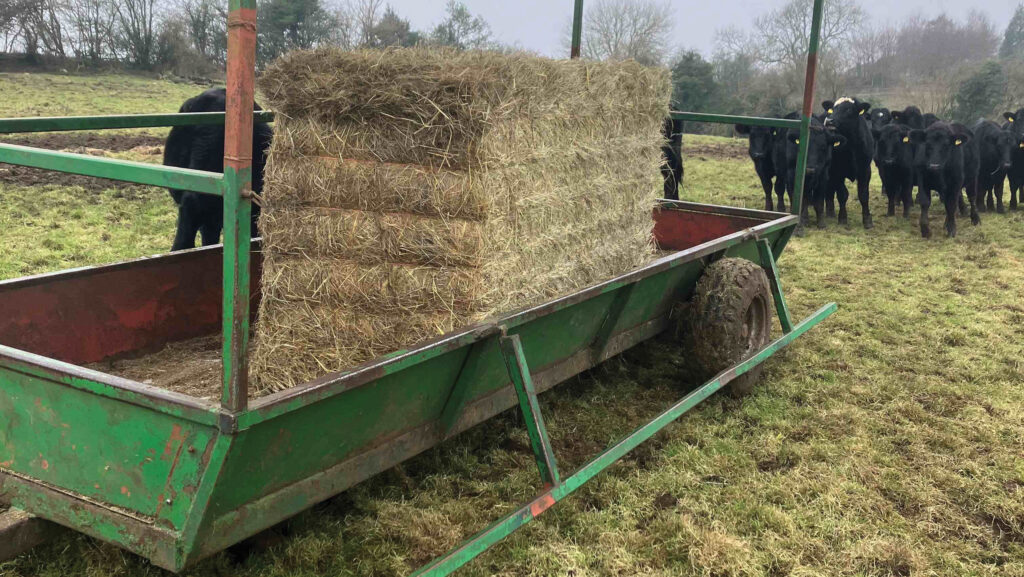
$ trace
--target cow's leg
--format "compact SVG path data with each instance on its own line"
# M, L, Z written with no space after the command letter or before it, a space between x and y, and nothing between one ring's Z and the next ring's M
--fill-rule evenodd
M841 225L848 225L847 201L848 201L850 194L845 182L843 182L835 189L834 193L838 199L839 210L838 215L838 223Z
M671 200L679 200L678 191L678 184L675 178L673 170L669 167L663 167L662 172L664 183L664 198Z
M775 178L775 193L777 197L777 203L776 210L780 212L786 212L786 205L787 179L781 175ZM792 200L792 196L790 196L790 200Z
M970 205L970 214L972 225L976 226L980 225L981 221L978 211L978 199L981 194L979 183L977 179L974 180L967 183L967 198Z
M1012 180L1009 183L1009 190L1010 194L1009 207L1010 210L1017 210L1018 206L1018 187L1015 186Z
M773 198L772 199L773 185L772 178L769 176L760 176L761 182L765 197L765 211L774 211Z
M222 223L218 222L209 221L204 223L200 229L203 246L209 246L217 244L220 242Z
M914 181L913 172L904 177L901 188L903 208L903 219L910 219L911 207L913 203L913 189Z
M993 192L996 200L996 212L1003 215L1006 211L1003 202L1003 190L1005 177L997 180L994 184Z
M825 199L831 187L827 184L821 184L815 189L811 191L811 196L804 201L807 204L813 204L816 215L816 227L823 230L826 226L825 217Z
M869 170L863 171L857 180L858 198L862 207L862 211L863 225L865 229L869 229L873 228L873 222L870 210L870 193L869 188L871 171L869 166Z
M946 213L945 226L947 237L951 238L955 238L957 233L957 224L956 222L958 209L958 205L962 200L962 194L958 188L957 190L948 192L943 198Z
M931 234L928 217L929 210L932 200L931 191L925 187L921 187L918 192L918 203L921 208L921 212L919 221L922 237L927 238L931 238Z
M886 188L886 195L888 202L888 207L887 216L891 217L895 216L897 199L899 191L897 187L890 186Z
M826 206L826 216L830 218L836 218L836 208L835 204L836 198L836 190L830 188L824 195L823 201Z
M183 199L183 202L179 205L176 232L171 251L177 251L195 248L195 243L196 235L200 228L200 224L187 199Z
M986 207L986 211L991 212L996 210L994 194L991 187L987 187L984 194Z

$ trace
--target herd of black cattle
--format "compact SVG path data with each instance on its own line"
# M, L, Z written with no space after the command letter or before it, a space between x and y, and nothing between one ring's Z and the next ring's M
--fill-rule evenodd
M957 217L969 214L974 225L980 224L979 212L992 211L1004 213L1003 193L1005 180L1010 179L1009 209L1014 210L1024 195L1024 110L1006 113L1004 125L981 119L971 127L944 121L913 106L901 111L873 109L869 103L852 98L823 102L824 111L811 119L805 186L806 198L801 211L802 220L806 222L810 205L815 209L818 228L824 228L826 216L835 216L835 199L839 204L838 223L847 224L848 181L856 183L865 229L873 226L869 197L872 160L877 167L888 202L888 216L895 216L897 205L902 204L904 217L909 219L913 188L917 188L917 203L921 206L920 227L923 237L931 237L928 215L934 191L946 209L946 236L955 237L957 230ZM800 134L796 129L777 129L736 125L736 132L749 137L749 153L765 192L767 210L785 210L785 195L792 201ZM778 203L773 207L773 190ZM785 118L797 119L796 112Z
M835 216L835 201L839 199L838 223L847 224L848 181L856 183L865 229L873 226L869 197L872 161L876 164L888 202L888 216L895 215L897 205L902 204L904 218L909 218L915 186L921 211L920 226L923 237L931 236L927 214L935 191L945 207L947 236L956 236L958 212L980 225L979 211L1004 212L1003 189L1008 177L1010 185L1009 209L1015 210L1024 198L1024 110L1004 113L1005 124L980 119L973 127L947 122L912 105L901 112L878 108L852 97L823 102L823 112L811 118L802 219L806 223L811 205L815 210L817 227L824 228L826 218ZM736 125L736 132L749 138L749 153L765 193L765 210L786 211L786 196L792 204L800 135L799 130ZM223 170L224 130L221 126L174 127L164 150L164 165L218 172ZM219 243L223 214L220 198L176 190L170 192L179 208L177 231L172 250L192 248L199 232L205 245ZM662 167L666 198L676 199L683 180L682 123L670 119L665 121L665 162ZM268 124L256 123L253 135L253 191L262 192L265 155L274 133ZM224 89L213 89L185 102L179 112L224 112L226 96ZM252 232L255 237L258 207L254 210ZM785 118L798 119L795 111Z

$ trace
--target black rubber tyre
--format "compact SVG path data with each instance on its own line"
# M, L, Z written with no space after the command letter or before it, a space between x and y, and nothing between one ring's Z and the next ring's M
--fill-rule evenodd
M773 300L767 275L761 267L746 259L722 259L708 267L698 283L687 314L681 321L687 324L680 328L685 336L684 342L697 370L703 379L709 379L722 371L747 359L770 342L772 321ZM759 365L751 371L733 380L729 386L730 393L737 397L749 394L759 379L763 365Z

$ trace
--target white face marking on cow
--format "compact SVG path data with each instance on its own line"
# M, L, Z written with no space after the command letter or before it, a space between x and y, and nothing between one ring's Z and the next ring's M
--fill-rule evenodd
M843 97L838 100L834 103L834 107L838 107L840 104L847 103L854 103L854 99L847 97Z

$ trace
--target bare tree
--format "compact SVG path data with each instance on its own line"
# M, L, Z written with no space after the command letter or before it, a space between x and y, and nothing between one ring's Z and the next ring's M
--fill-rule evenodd
M972 12L967 21L961 25L944 14L930 20L917 16L907 21L900 27L897 66L900 72L912 78L930 79L941 73L964 63L983 61L993 56L998 45L998 36L992 23L982 13Z
M582 53L585 58L597 60L618 60L633 59L648 64L661 64L670 53L670 37L673 27L672 20L673 10L670 2L658 0L598 0L589 6L583 21Z
M758 46L760 60L764 65L786 67L800 66L805 62L812 23L813 3L809 0L790 0L787 4L756 19L753 34L753 41ZM826 0L820 34L820 52L825 53L838 49L853 37L865 20L865 13L856 1Z
M374 31L382 16L382 9L384 5L384 0L354 0L349 9L351 15L352 23L356 32L355 37L359 46L369 46L373 44L374 35Z
M58 0L32 0L25 4L25 9L22 15L22 24L28 34L32 37L36 47L40 49L46 54L61 57L65 57L64 42L64 32L60 13L62 9L62 2Z
M226 48L225 42L221 37L226 34L225 22L227 16L220 2L213 0L184 0L181 5L181 12L188 37L193 49L200 55L221 64L225 58L220 52L221 47Z
M156 52L156 15L157 0L117 0L114 4L116 16L118 39L126 54L127 59L131 64L143 68L148 68L152 66Z
M67 22L68 43L76 58L87 61L94 65L98 64L106 58L115 56L112 39L114 35L116 14L111 0L74 0L64 4L64 17Z

